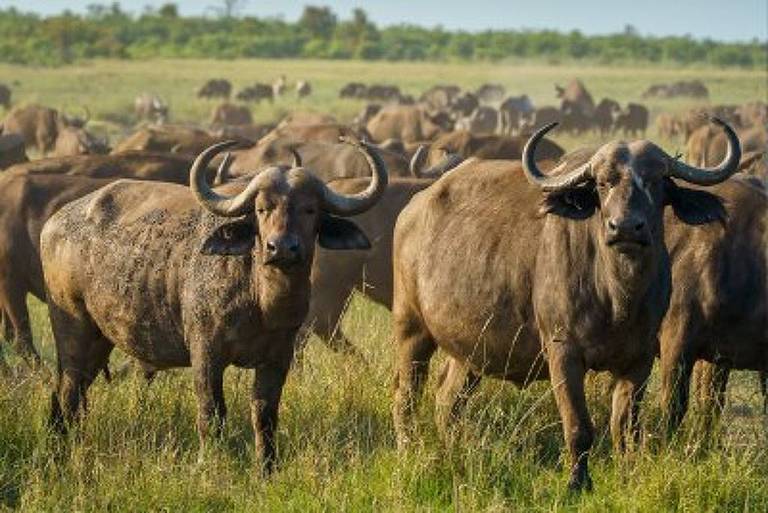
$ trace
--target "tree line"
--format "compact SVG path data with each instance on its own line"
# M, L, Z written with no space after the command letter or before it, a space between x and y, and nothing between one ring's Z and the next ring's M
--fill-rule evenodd
M545 59L551 62L586 61L608 64L614 63L684 65L710 65L724 67L765 68L768 63L768 45L765 41L721 42L689 37L643 37L629 24L622 33L587 36L576 30L566 33L549 30L491 30L480 32L450 31L439 27L427 28L409 24L377 28L362 9L354 10L351 19L341 19L327 6L306 6L299 20L290 22L275 18L237 17L228 12L215 16L181 17L176 5L171 3L135 15L124 11L118 2L110 5L92 4L83 15L67 12L52 16L41 16L12 8L0 10L0 61L23 64L59 65L90 58L144 59L157 57L180 58L303 58L405 61L499 61L507 59Z

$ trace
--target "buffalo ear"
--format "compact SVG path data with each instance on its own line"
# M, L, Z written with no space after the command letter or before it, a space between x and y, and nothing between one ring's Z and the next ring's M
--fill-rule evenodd
M665 181L665 193L666 203L671 206L677 218L687 224L694 225L700 225L715 222L719 222L724 225L727 218L727 213L720 197L706 191L679 186L667 177Z
M318 242L321 247L334 250L357 249L370 249L371 245L370 241L360 228L354 223L346 219L340 218L323 213L320 219L320 224L318 236Z
M256 226L250 221L239 220L239 221L231 222L220 226L210 234L204 242L200 251L202 254L211 255L219 255L236 256L249 254L254 247L258 233Z
M578 220L583 220L592 216L597 208L599 203L599 199L594 187L594 182L590 182L561 191L557 191L545 193L539 207L539 214L543 215L548 214L552 214L571 219Z

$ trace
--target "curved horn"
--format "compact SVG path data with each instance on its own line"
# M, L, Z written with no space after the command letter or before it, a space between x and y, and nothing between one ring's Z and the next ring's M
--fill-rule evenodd
M190 171L190 187L198 202L206 209L214 214L225 217L237 217L249 213L253 206L252 201L261 186L259 175L255 176L244 190L234 197L225 197L213 191L206 181L206 173L208 165L217 154L238 144L238 141L229 140L212 145L201 153L194 162ZM221 163L217 175L225 175L231 161L229 153Z
M302 158L298 151L295 147L290 147L289 149L293 156L293 160L292 165L293 168L302 167Z
M738 137L732 128L722 120L716 117L710 117L709 120L722 128L725 132L728 142L728 146L726 154L722 161L718 166L711 168L701 168L689 165L677 160L672 160L668 170L669 176L681 179L691 183L705 186L717 184L727 179L738 170L741 157L741 146Z
M428 150L426 145L419 145L416 151L412 157L409 164L409 168L412 175L418 178L422 178L421 171L426 161L428 154Z
M371 181L365 190L355 194L345 195L337 193L323 184L323 208L326 212L342 216L351 216L362 213L372 207L382 195L386 189L388 182L388 176L385 164L373 145L366 142L358 141L345 137L341 137L340 141L354 146L363 154L367 161L372 173Z
M419 170L417 176L420 178L428 178L437 179L439 178L459 165L464 162L464 158L458 154L446 152L445 157L435 165L423 171Z
M556 191L571 187L587 180L590 176L591 170L589 162L563 175L556 174L567 164L563 163L550 173L552 176L544 175L539 169L535 161L535 149L542 138L551 130L558 125L557 121L544 126L534 133L525 145L522 156L523 169L528 180L533 184L538 186L545 191Z

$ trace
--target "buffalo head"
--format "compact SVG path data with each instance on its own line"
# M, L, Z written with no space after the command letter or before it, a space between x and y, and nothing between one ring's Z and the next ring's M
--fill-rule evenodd
M384 163L371 145L363 142L350 142L363 153L372 171L372 180L365 190L356 194L346 195L336 193L302 166L301 159L297 156L292 166L280 165L272 166L256 174L242 191L234 196L224 196L212 190L206 181L206 168L216 154L237 144L234 140L213 145L200 154L193 165L190 178L191 189L202 206L217 216L242 218L217 228L203 244L202 252L210 254L242 255L252 253L257 263L284 268L308 265L313 259L315 239L323 247L330 249L367 249L371 245L366 237L354 223L341 218L362 213L374 205L386 189L387 175ZM229 153L221 162L217 176L225 176L231 161Z
M662 243L663 207L670 204L679 218L690 224L700 224L724 218L724 211L720 200L715 196L700 190L693 190L677 186L670 178L677 178L697 185L714 185L725 180L737 171L741 154L740 143L732 128L718 118L712 118L713 122L723 128L728 140L728 151L722 162L714 168L698 168L690 166L669 155L653 143L644 140L629 142L612 142L582 156L586 161L574 168L567 160L545 176L538 168L534 159L534 154L537 144L557 123L546 125L534 134L526 145L523 154L523 168L529 181L538 186L546 193L541 211L576 219L588 219L597 211L602 224L597 237L603 244L625 254L641 256L651 246Z

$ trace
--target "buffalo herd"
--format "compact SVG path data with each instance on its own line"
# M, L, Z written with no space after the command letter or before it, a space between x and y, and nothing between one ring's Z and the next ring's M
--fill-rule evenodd
M555 105L537 107L527 94L510 95L503 84L488 83L471 90L441 83L414 97L394 85L353 82L341 87L339 98L361 101L361 112L345 124L332 115L297 111L277 123L255 123L246 102L271 101L289 92L285 75L273 82L250 84L235 93L228 79L211 79L194 92L199 99L217 99L207 128L169 123L169 104L156 94L142 93L135 100L136 129L113 147L86 128L90 119L40 105L12 106L10 88L0 84L0 102L7 110L0 133L0 334L32 368L45 365L34 345L26 300L28 293L47 303L57 352L56 381L51 396L50 423L55 432L67 432L85 409L87 390L100 373L109 376L108 359L115 346L134 359L147 376L169 368L192 367L201 448L217 435L226 416L222 376L228 366L255 369L250 402L256 460L265 473L274 469L279 404L289 368L312 333L333 349L364 361L361 351L340 327L349 296L355 291L392 311L394 374L392 412L398 449L406 450L418 435L413 418L436 350L448 355L436 390L435 417L439 433L449 444L464 407L484 375L523 385L539 380L551 381L570 462L569 489L591 489L588 459L595 435L584 388L588 371L608 371L613 378L610 429L615 450L621 452L640 438L639 410L655 359L660 359L660 396L668 436L676 432L687 410L690 383L698 370L709 415L721 410L731 369L760 371L764 398L768 381L768 317L766 251L768 240L768 107L764 102L714 106L654 116L659 137L686 144L685 160L644 138L651 118L646 105L594 98L579 79L554 88ZM707 96L703 83L651 85L643 97ZM602 144L568 151L547 137L561 133L599 135ZM310 82L297 79L294 90L299 101L313 93ZM0 370L10 371L0 352Z

